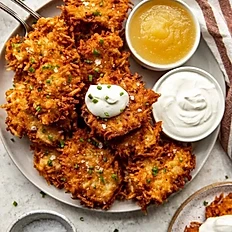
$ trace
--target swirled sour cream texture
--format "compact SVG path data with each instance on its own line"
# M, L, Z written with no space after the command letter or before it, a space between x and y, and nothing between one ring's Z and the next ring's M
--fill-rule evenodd
M103 118L110 118L118 115L122 113L125 109L129 102L129 96L127 92L121 87L117 85L97 84L99 85L90 85L90 86L85 96L85 102L88 109L93 115Z
M231 232L232 230L232 215L224 215L224 216L208 218L200 227L199 230L199 232Z
M182 140L178 138L186 138L182 141L186 141L190 138L198 138L206 132L212 129L215 125L215 123L218 119L218 115L222 112L224 104L220 105L222 96L219 94L218 89L213 81L199 72L182 70L182 71L173 73L169 76L165 78L159 86L154 88L155 91L161 94L158 102L153 105L153 112L156 119L163 121L163 128L165 133L174 138Z

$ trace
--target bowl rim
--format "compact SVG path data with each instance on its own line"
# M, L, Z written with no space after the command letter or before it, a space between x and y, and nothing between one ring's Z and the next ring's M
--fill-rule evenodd
M138 62L145 67L149 69L159 71L163 71L175 68L180 66L186 62L190 59L197 49L200 41L201 36L201 32L200 25L195 13L194 14L193 10L188 4L181 0L171 0L180 4L188 11L192 18L196 29L196 34L194 43L191 49L184 57L177 61L173 63L167 64L159 64L148 61L140 56L132 45L130 37L129 30L131 22L131 20L134 15L141 6L148 3L149 2L156 1L154 0L145 0L143 1L142 1L134 7L130 13L126 22L125 31L125 36L127 44L131 52L137 61Z
M165 125L162 125L162 129L165 134L171 138L172 138L178 141L185 142L195 142L201 140L205 138L209 135L217 128L221 121L223 117L225 109L225 97L221 88L219 84L215 78L209 73L202 69L196 67L190 66L182 66L184 67L179 67L172 70L171 70L162 76L160 78L155 84L152 89L154 91L159 93L159 91L157 91L164 81L172 75L176 73L184 72L184 71L197 73L201 75L215 85L217 91L220 99L219 99L223 104L220 105L220 110L217 111L216 119L215 120L213 125L207 130L203 133L199 135L187 138L180 135L175 135L169 131L165 129ZM157 106L155 102L152 107L152 112L153 116L156 121L161 121L163 120L159 118L155 112L156 112L155 107ZM161 95L162 97L162 93L160 93Z
M21 221L22 221L28 217L30 217L32 215L41 214L45 214L52 215L58 217L62 219L68 224L71 226L72 232L76 232L77 231L76 228L72 222L65 216L55 211L51 210L34 210L27 212L23 214L13 221L10 225L7 230L7 232L11 232L11 231L15 225Z

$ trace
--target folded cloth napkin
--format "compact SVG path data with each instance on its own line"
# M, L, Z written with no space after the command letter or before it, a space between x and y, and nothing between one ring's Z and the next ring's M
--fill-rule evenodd
M200 23L201 27L202 35L215 57L224 75L227 86L226 100L226 104L224 116L221 124L220 139L222 146L232 160L232 7L232 0L184 0L195 12Z

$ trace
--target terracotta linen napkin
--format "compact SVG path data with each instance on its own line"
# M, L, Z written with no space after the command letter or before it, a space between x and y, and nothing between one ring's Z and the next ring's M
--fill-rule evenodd
M220 139L222 146L232 160L232 7L232 0L184 0L194 11L200 23L202 35L215 57L224 75L227 86L226 101L226 106L224 116L221 124Z

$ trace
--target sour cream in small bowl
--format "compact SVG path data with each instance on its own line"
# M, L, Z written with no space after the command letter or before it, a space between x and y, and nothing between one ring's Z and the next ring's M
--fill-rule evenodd
M164 133L173 139L184 142L192 142L200 140L206 137L214 131L219 124L223 116L225 107L225 99L221 88L215 78L205 71L194 67L180 67L168 72L158 80L153 88L153 90L161 95L157 102L153 104L153 114L156 121L162 121L163 129Z
M180 0L146 0L141 2L136 6L134 7L130 14L126 23L125 33L128 46L136 61L146 68L153 70L160 71L172 69L182 65L184 63L194 54L199 44L200 38L200 27L197 18L191 8L184 2Z

